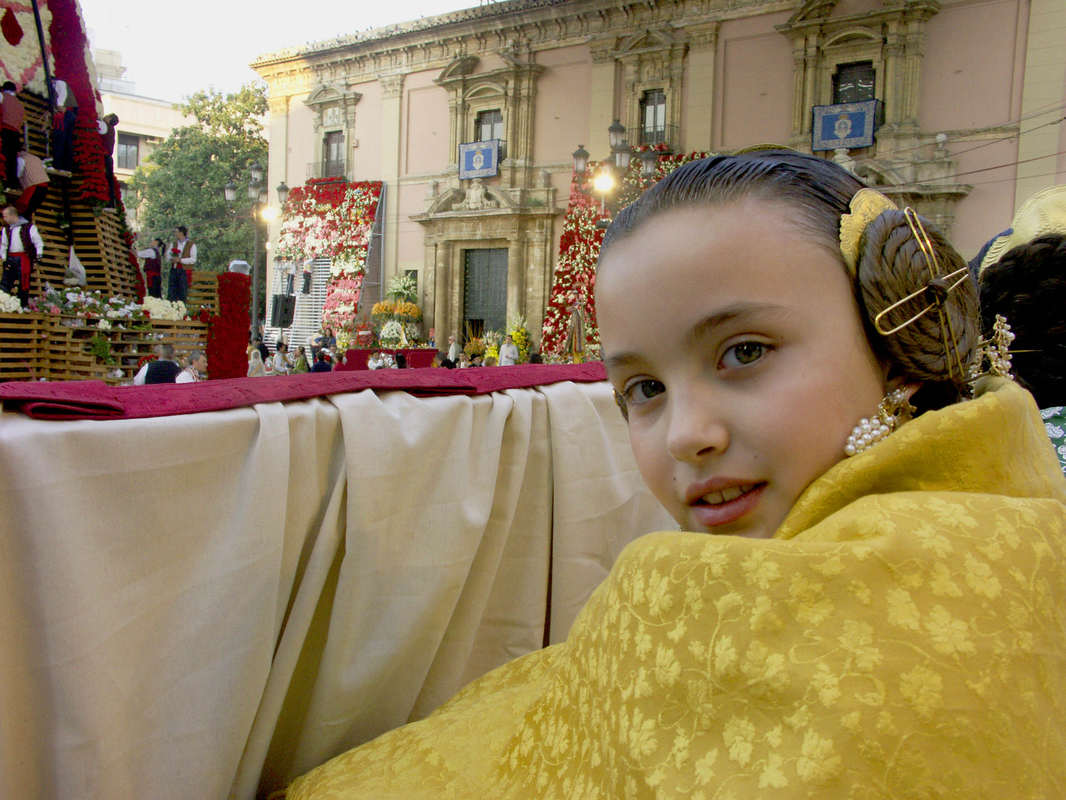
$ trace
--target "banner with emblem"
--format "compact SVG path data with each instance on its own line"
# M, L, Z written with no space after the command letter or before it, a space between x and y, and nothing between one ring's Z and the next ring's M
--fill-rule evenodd
M870 100L862 102L819 106L812 107L812 151L833 150L839 148L855 149L872 146L878 121L880 100Z
M498 174L500 143L498 139L468 143L460 143L459 148L459 179L467 179L493 177Z

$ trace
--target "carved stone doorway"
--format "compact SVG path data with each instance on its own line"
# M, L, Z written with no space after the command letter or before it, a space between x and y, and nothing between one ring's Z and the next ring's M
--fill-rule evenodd
M487 330L503 331L506 325L507 297L508 250L504 248L483 248L464 250L463 304L464 336L467 330L474 336L480 336Z

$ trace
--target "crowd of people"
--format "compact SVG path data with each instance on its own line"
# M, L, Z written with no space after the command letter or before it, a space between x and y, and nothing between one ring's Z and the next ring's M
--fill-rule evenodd
M187 354L183 364L178 361L173 344L164 343L155 347L155 359L146 361L134 376L133 385L143 385L173 383L191 383L205 380L208 373L208 364L206 356L202 351L194 350Z

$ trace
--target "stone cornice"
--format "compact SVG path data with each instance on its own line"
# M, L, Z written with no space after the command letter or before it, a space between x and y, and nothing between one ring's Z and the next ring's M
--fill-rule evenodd
M474 56L520 49L526 53L632 35L635 28L673 28L683 32L688 28L733 18L795 10L796 0L688 0L667 6L639 0L508 0L461 11L266 55L253 62L252 67L280 93L298 94L317 84L346 81L350 84L375 80L381 73L443 70L459 56Z

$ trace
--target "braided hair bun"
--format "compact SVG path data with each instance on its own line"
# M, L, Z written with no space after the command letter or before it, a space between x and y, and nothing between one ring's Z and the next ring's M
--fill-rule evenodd
M967 369L976 352L980 339L977 289L969 275L965 262L935 227L923 218L916 217L928 237L936 263L931 265L903 210L888 210L883 212L867 225L860 242L860 255L856 271L856 289L870 341L876 353L890 365L890 374L911 382L922 382L924 386L912 402L920 408L936 408L958 400L966 391ZM876 316L912 294L916 296L885 314L877 325ZM929 309L911 323L902 325L924 309ZM901 325L897 332L883 334ZM940 301L939 310L934 303L938 297Z

